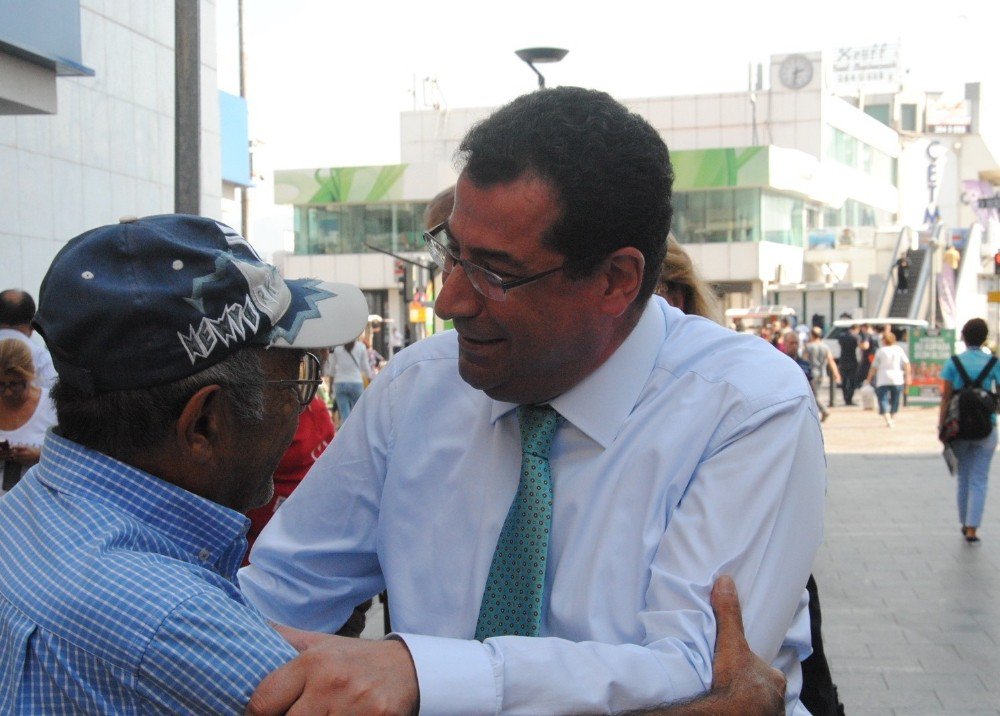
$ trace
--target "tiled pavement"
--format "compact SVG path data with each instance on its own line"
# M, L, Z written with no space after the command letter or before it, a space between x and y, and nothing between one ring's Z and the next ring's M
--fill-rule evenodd
M935 409L904 407L891 430L871 411L839 405L823 425L828 457L828 492L825 541L815 567L824 615L823 629L829 661L849 716L1000 715L1000 491L988 498L980 545L969 546L960 535L954 502L954 480L947 473L934 437ZM381 637L382 607L377 603L370 613L365 636ZM993 483L1000 477L1000 458L992 466Z
M955 501L955 483L946 470L933 434L937 410L911 407L900 412L894 428L887 429L876 414L856 408L837 407L824 425L828 457L828 492L825 541L815 567L824 615L823 629L828 658L847 711L850 715L1000 714L1000 495L988 497L980 545L968 545L960 534ZM991 474L995 483L1000 463L995 460Z

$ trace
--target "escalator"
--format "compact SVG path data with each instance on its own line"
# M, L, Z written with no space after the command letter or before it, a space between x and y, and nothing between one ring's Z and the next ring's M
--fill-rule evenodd
M892 278L893 294L887 317L906 318L914 318L914 308L919 308L923 295L928 273L922 270L927 256L927 250L922 248L916 249L907 249L906 256L909 266L907 271L908 285L904 291L900 289L896 280L896 269L892 269L893 274Z
M951 244L950 229L942 225L935 230L933 240L928 240L927 232L918 232L906 226L901 230L882 283L882 289L871 315L896 318L923 319L936 326L956 327L965 320L983 313L979 291L980 260L983 230L977 223L969 229L967 239L958 248L960 252L958 269L941 267L931 267L929 245L940 249ZM906 291L898 290L896 262L903 255L908 263Z

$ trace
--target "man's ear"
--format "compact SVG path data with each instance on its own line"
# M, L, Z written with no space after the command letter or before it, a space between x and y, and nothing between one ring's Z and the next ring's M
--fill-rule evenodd
M602 269L605 280L602 285L603 291L602 304L605 314L617 317L623 315L635 301L641 289L645 263L644 255L636 247L623 247L615 251L605 259Z
M199 390L188 400L176 424L176 437L179 447L186 455L196 462L210 462L218 450L225 420L223 392L219 385L210 385Z

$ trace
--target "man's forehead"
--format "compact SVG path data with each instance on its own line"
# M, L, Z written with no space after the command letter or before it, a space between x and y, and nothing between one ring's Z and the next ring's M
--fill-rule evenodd
M522 230L527 223L537 228L539 220L548 227L556 222L561 212L557 191L550 183L530 173L526 173L512 180L497 182L487 185L479 185L464 175L460 177L456 187L455 204L447 225L459 232L469 225L484 229L512 228Z
M496 181L488 184L478 183L464 172L460 175L455 188L455 203L452 215L461 207L470 203L470 197L486 195L496 198L521 201L534 205L559 203L559 192L554 184L531 170L526 171L511 179Z

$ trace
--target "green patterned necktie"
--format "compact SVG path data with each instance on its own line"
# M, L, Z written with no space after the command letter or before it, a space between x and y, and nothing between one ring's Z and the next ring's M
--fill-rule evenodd
M549 405L535 406L525 405L518 408L522 450L521 476L516 494L508 513L497 544L483 596L475 636L480 641L493 636L510 635L537 636L540 621L552 509L552 493L549 457L552 440L560 419L559 414Z

